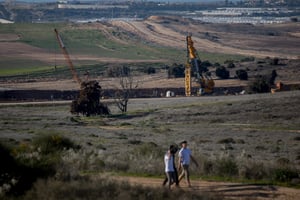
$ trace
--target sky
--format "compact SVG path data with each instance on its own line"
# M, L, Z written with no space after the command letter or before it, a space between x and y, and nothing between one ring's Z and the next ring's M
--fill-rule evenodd
M210 2L225 1L223 0L148 0L146 1L162 2ZM57 2L57 0L15 0L15 1L32 2ZM96 0L77 0L82 2L87 1L98 1ZM228 0L234 2L239 1L241 0ZM6 1L4 0L0 0L0 2L2 1ZM101 0L97 0L100 2L101 2ZM73 0L68 0L71 1Z

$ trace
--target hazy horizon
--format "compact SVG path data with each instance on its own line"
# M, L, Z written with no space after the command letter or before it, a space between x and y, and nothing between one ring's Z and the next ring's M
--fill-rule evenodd
M149 3L151 1L156 2L221 2L226 0L148 0ZM56 2L59 0L16 0L14 1L21 2L36 2L34 3L43 2ZM100 2L104 0L67 0L71 2L73 1L86 2L90 2L95 1L95 2L99 1ZM229 1L234 2L240 1L242 0L231 0ZM4 0L0 0L0 2L4 2ZM124 0L119 0L122 1ZM139 1L141 0L136 0Z

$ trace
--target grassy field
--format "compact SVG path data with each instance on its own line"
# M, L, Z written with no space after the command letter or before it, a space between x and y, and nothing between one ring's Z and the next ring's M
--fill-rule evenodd
M61 55L61 51L56 40L54 32L54 28L58 29L75 65L78 69L83 68L84 71L87 65L92 65L99 64L96 58L104 57L130 60L126 63L133 63L137 60L145 60L146 64L148 59L150 64L153 60L162 60L161 65L177 63L185 63L186 59L186 50L161 46L144 41L129 35L125 32L119 32L112 31L108 33L99 28L83 28L79 25L73 24L6 24L1 25L0 34L14 34L19 36L18 40L10 42L10 46L17 42L25 43L33 47L38 47L44 52L48 53L47 60L24 57L20 54L16 53L13 58L5 55L0 55L0 70L1 76L5 76L36 73L38 71L42 73L47 72L56 65L62 65L62 63L57 64L56 58ZM222 63L227 60L241 60L243 56L223 54L199 52L200 56L202 60L208 60L213 63L217 62ZM91 60L78 59L82 55L95 57ZM145 67L142 63L140 68Z
M27 195L29 200L35 196L44 197L44 191L51 194L53 199L57 198L63 191L56 193L58 185L63 184L70 194L76 196L83 189L78 185L85 184L86 196L95 196L94 192L102 190L105 185L99 186L97 190L91 185L86 185L85 181L91 178L97 183L101 182L101 178L97 179L99 174L113 173L149 177L163 177L164 173L163 155L170 144L176 144L185 139L201 167L191 166L192 179L237 181L247 183L257 183L265 185L279 185L299 187L300 153L299 138L299 91L291 91L272 94L226 96L138 99L130 99L128 107L129 111L125 114L121 114L114 104L109 104L112 114L106 117L95 116L89 117L71 115L69 104L51 104L39 105L35 103L26 105L0 106L0 136L0 148L9 147L10 155L14 156L17 162L24 165L23 170L32 177L56 177L47 181L37 181L30 179L34 186ZM2 183L10 184L11 180L16 176L21 185L23 175L29 190L28 177L17 170L12 175L1 179ZM142 190L134 187L129 190L135 192ZM202 190L195 194L206 195ZM110 184L109 180L105 179L104 184ZM161 196L163 191L155 189ZM191 194L182 191L181 195ZM25 171L35 169L29 173Z

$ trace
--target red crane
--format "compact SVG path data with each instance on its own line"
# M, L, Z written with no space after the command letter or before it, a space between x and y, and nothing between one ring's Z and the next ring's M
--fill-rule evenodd
M56 38L62 51L65 58L67 62L73 76L73 79L80 85L81 85L81 81L82 82L77 73L71 60L68 52L57 30L58 29L54 29L56 36Z

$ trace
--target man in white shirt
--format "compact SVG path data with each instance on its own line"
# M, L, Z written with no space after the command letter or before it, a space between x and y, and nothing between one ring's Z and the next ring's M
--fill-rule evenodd
M198 168L198 164L197 162L194 158L191 153L191 151L188 147L187 149L187 141L183 141L181 144L181 148L178 155L179 156L178 169L178 170L182 169L182 171L179 177L179 182L184 176L189 187L191 187L189 175L189 169L190 161L192 160Z

